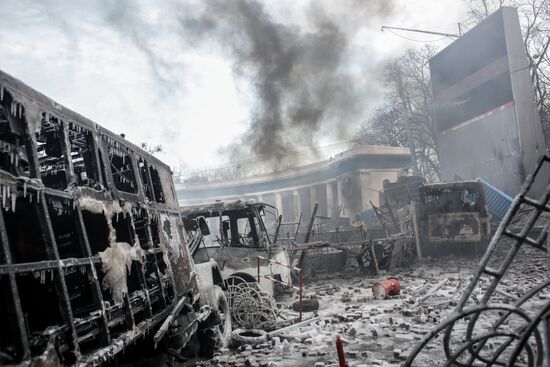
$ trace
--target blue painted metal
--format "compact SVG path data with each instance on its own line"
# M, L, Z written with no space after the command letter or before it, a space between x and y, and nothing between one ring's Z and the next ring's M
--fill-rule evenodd
M502 219L510 207L512 203L513 198L489 183L483 179L478 177L479 178L475 179L483 185L487 209L491 215L500 220Z
M361 213L360 212L361 220L368 226L380 225L380 223L373 209L368 209L368 210Z

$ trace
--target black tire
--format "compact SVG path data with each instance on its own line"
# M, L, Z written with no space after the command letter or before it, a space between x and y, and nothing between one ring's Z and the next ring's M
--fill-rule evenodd
M232 315L231 315L229 303L225 294L220 287L216 286L215 288L216 304L218 314L221 320L221 324L216 327L218 336L218 343L220 347L226 347L231 339L232 331Z
M235 329L232 334L232 339L235 344L240 345L252 345L252 346L260 344L265 343L267 339L267 334L265 331L257 329L252 329L248 330L244 329Z
M218 335L215 328L206 328L198 330L196 334L198 338L199 345L199 349L198 353L199 357L212 358L214 353L217 348L218 342Z
M307 299L302 301L302 312L311 312L315 311L319 309L319 301L315 299ZM292 304L292 309L297 312L301 311L300 310L300 303L301 302L297 301Z
M231 339L232 333L232 323L229 304L224 292L219 286L215 286L214 290L215 294L215 304L210 306L214 308L213 312L217 312L220 319L221 323L213 327L201 329L197 331L197 335L200 344L199 355L202 357L206 357L211 358L216 350L222 347L226 347Z

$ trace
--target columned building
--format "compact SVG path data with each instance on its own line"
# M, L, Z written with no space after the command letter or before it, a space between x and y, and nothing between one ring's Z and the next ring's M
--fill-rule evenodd
M310 217L313 203L319 202L318 216L335 217L339 216L352 218L356 215L371 208L370 201L377 205L379 204L379 193L382 189L384 180L393 182L411 166L409 148L381 146L356 145L356 146L327 160L304 166L287 170L234 180L199 183L175 184L180 206L204 204L217 201L250 200L262 201L277 207L285 223L297 220L301 212L305 220Z

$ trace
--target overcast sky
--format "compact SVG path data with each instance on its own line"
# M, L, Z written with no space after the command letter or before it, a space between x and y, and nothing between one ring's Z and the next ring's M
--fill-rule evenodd
M216 34L190 41L181 25L181 20L204 5L199 1L144 1L112 0L60 1L0 0L0 68L65 106L97 122L116 133L125 133L128 140L137 143L161 144L165 151L158 156L174 168L183 164L189 168L213 167L225 164L228 156L224 148L239 140L248 131L257 103L254 74L235 70L234 55L223 48L223 40L215 39ZM382 98L385 92L372 74L384 60L399 55L405 48L421 46L421 41L430 41L433 46L443 47L450 41L439 36L400 32L396 33L413 40L408 40L391 33L379 31L382 24L457 33L457 23L466 19L464 0L394 0L389 11L375 17L367 17L350 35L346 49L346 61L344 67L358 83L372 86L360 113L346 122L347 130L354 130ZM280 22L299 32L312 32L304 15L311 5L309 1L263 1L264 10L275 23ZM343 1L318 1L333 22L344 29L353 23L348 14L338 10ZM343 139L322 131L314 140L321 145ZM351 0L356 7L376 0ZM225 14L221 11L216 15L223 19Z

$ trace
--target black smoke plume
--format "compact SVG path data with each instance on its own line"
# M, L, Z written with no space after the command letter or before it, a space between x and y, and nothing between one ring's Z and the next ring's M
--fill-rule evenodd
M206 0L198 12L182 14L181 21L188 44L196 46L213 40L232 55L234 72L237 78L244 78L252 83L256 96L256 104L252 110L250 129L242 138L229 147L235 160L252 155L259 161L279 162L287 153L305 146L315 150L318 134L322 131L334 134L334 140L344 137L350 124L363 112L371 91L364 81L353 77L347 67L347 58L351 41L362 25L388 14L391 10L391 1L345 1L331 2L339 8L333 13L327 5L313 1L306 8L306 23L288 24L274 18L263 4L254 0ZM372 65L365 65L365 70L372 69Z

